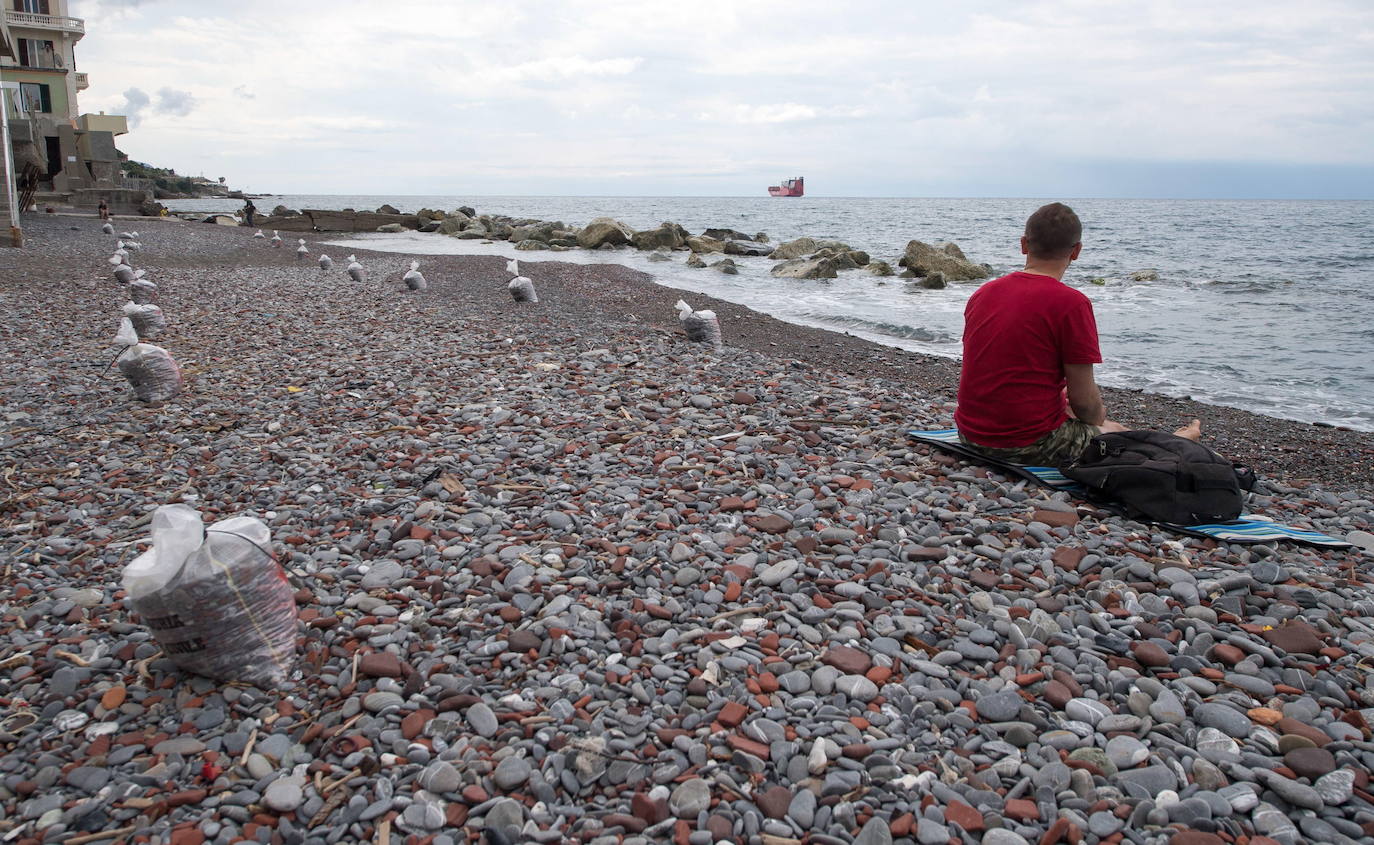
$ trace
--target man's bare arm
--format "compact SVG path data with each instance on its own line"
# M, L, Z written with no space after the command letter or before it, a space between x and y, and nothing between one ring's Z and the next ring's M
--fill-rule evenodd
M1092 364L1064 364L1063 368L1067 379L1067 399L1071 410L1076 418L1091 425L1102 426L1106 419L1105 407L1094 378Z

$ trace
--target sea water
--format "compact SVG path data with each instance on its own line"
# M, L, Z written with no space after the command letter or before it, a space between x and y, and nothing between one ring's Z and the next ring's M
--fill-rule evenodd
M1068 199L1085 223L1084 250L1064 279L1094 303L1105 363L1098 368L1100 382L1236 407L1269 415L1374 430L1374 201L1139 200ZM802 236L837 239L895 265L909 239L957 242L972 261L991 264L998 275L1021 267L1018 238L1025 218L1043 199L833 198L350 196L275 196L258 201L262 213L273 207L372 210L386 202L403 211L469 205L481 212L560 221L574 227L606 215L643 230L671 220L696 233L710 226L766 235L774 243ZM401 235L363 235L367 248L406 254L494 254L534 261L616 262L645 271L660 283L733 301L791 322L846 332L892 346L945 356L959 356L963 306L978 283L954 283L944 290L926 290L898 278L875 277L863 270L845 271L835 280L778 279L768 274L775 261L735 256L739 276L685 267L678 252L671 263L649 262L641 251L516 252L511 245L409 233ZM242 207L241 201L200 199L167 202L173 210L227 211ZM1157 270L1157 280L1131 281L1132 272ZM503 292L507 279L493 279L493 289Z

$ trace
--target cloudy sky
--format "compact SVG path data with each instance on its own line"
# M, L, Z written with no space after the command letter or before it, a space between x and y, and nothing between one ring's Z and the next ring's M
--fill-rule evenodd
M291 2L173 0L71 0L71 14L86 18L87 35L77 48L78 67L91 75L81 110L129 114L137 125L118 145L133 158L252 190L288 193L448 194L755 195L781 177L804 174L809 194L836 196L1374 197L1374 6L1366 0L1158 0L1072 0L945 3L941 0L694 0L578 0Z

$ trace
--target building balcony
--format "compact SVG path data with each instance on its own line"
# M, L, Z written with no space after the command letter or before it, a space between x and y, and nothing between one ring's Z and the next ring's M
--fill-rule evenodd
M75 72L75 84L76 90L81 91L85 90L89 87L88 74L83 72Z
M80 18L48 15L16 11L7 9L4 13L6 21L11 27L16 27L51 30L56 30L80 36L84 34L84 20Z
M12 143L35 143L35 134L32 120L21 118L7 117Z
M79 116L76 123L76 127L79 132L109 132L116 136L128 133L127 116L117 115L95 114L88 113Z

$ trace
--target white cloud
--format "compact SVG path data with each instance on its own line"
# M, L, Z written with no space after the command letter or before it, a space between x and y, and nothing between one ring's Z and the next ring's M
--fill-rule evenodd
M162 87L157 93L158 97L156 107L157 111L179 117L185 117L193 111L196 105L196 99L190 92L173 89L169 87Z
M744 124L777 124L808 120L818 117L818 112L814 107L795 103L779 103L777 104L749 105L741 104L726 107L718 111L707 111L699 113L698 119L707 122L718 122Z

